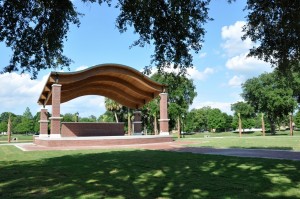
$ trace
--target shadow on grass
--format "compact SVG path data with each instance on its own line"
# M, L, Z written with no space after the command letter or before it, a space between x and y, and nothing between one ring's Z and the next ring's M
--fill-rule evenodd
M135 198L208 198L285 198L288 194L294 197L299 197L297 190L300 186L299 175L300 162L271 160L202 155L187 153L164 152L158 151L112 151L87 154L77 154L41 159L37 161L9 162L0 161L0 198Z
M291 147L246 147L244 148L240 146L233 146L229 148L231 148L238 149L236 148L243 149L262 149L277 150L289 150L293 151L293 148Z

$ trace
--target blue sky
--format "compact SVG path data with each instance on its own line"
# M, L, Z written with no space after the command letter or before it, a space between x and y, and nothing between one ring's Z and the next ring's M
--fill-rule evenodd
M191 108L200 108L204 106L210 106L214 108L219 108L224 112L231 114L230 107L231 104L242 100L240 96L241 91L241 84L247 79L272 70L268 64L253 58L246 58L246 54L254 44L249 40L243 41L239 38L242 36L241 28L245 23L245 17L246 13L243 10L247 0L240 0L232 4L228 4L226 0L213 0L210 5L210 16L215 20L208 22L205 26L206 30L205 41L202 49L198 54L194 54L193 69L188 70L189 77L193 79L198 94ZM150 64L150 57L153 52L153 46L149 45L143 48L137 47L129 49L129 47L138 37L130 27L126 33L121 34L115 26L115 20L118 15L118 10L113 7L107 7L104 3L101 7L96 4L85 4L78 0L73 0L74 3L80 12L86 14L81 19L81 24L80 28L72 26L68 35L68 39L64 44L64 53L75 62L71 65L71 71L79 70L88 67L104 63L117 63L130 66L138 70L142 70L144 66ZM50 70L41 72L36 80L30 80L30 76L26 74L21 75L17 73L5 74L0 75L0 113L7 111L13 112L21 115L28 106L34 115L41 107L37 105L37 100L40 94ZM103 97L95 96L86 96L78 98L66 103L62 104L62 114L79 112L81 116L86 116L93 115L98 116L105 112L105 109ZM0 43L0 67L7 65L11 54L10 50L2 43Z

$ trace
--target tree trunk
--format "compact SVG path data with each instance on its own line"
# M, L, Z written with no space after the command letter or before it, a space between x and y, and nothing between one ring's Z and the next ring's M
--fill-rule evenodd
M116 122L118 123L119 122L118 119L116 112L114 112Z
M270 130L272 135L274 135L275 134L276 126L275 122L271 119L269 119L270 127L271 129Z
M293 136L293 116L291 112L290 117L290 126L289 124L290 128L290 136Z
M239 137L242 137L242 123L241 118L239 113L238 115L238 121L239 125L238 123L239 127Z
M155 135L158 135L157 122L157 117L158 116L154 115L154 131Z
M178 130L178 138L181 138L181 127L180 123L180 119L179 115L177 120Z
M11 117L9 114L7 129L8 139L8 143L12 142L11 141Z
M264 118L264 114L262 114L262 133L264 137L265 135L265 127Z
M131 135L131 117L128 111L128 135Z

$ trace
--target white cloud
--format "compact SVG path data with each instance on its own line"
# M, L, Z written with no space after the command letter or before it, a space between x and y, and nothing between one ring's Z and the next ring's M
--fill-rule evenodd
M234 25L226 26L222 27L221 34L222 38L224 41L221 45L222 47L225 51L226 55L230 57L238 55L242 53L248 52L250 48L251 48L255 45L254 44L251 40L247 38L244 42L241 38L243 36L242 27L247 23L243 21L237 21Z
M259 60L253 57L247 57L247 54L245 53L231 58L227 60L226 65L226 66L228 69L243 73L254 73L259 74L263 72L268 72L272 71L271 65L261 60Z
M223 41L221 45L224 51L227 58L228 58L225 64L226 68L233 72L233 76L231 78L228 82L228 85L232 87L238 87L247 79L251 78L260 74L264 72L271 72L272 70L270 64L258 59L254 57L247 57L249 51L255 44L248 37L245 41L240 38L243 36L242 27L247 23L243 21L238 21L231 25L222 27L221 34Z
M229 86L233 87L237 87L241 86L242 82L243 84L245 80L245 77L241 75L242 76L238 76L236 75L230 79L228 83Z
M207 53L201 53L200 52L199 57L202 58L206 57Z
M16 114L21 114L25 111L26 107L30 108L32 113L34 114L39 111L39 107L37 103L38 98L47 79L48 75L43 77L41 80L31 80L29 74L22 74L22 75L15 73L5 73L0 75L0 85L2 85L0 91L0 102L1 106L0 109L0 113L8 111L8 112L12 112Z
M193 68L188 68L187 71L188 75L193 79L195 80L199 80L203 81L207 79L209 76L210 75L214 73L215 72L213 68L208 67L203 70L205 71L201 71L197 70L194 66Z
M203 70L205 71L200 71L196 68L194 67L192 67L187 69L187 77L190 78L191 78L196 81L197 80L203 81L207 79L211 74L215 73L215 70L213 68L207 67ZM179 69L167 68L165 71L169 73L175 73L175 74L179 72ZM157 68L156 68L154 69L153 69L150 75L148 76L150 76L158 72Z
M195 108L197 109L202 108L208 106L210 106L212 108L217 108L221 110L221 111L226 113L228 114L232 114L231 108L231 104L233 103L225 102L210 101L202 102L197 101L195 102L194 102L192 106L191 107L191 108Z
M3 112L12 112L21 115L25 111L26 107L29 107L33 115L40 110L41 106L37 104L38 99L47 80L48 74L41 79L31 80L29 74L24 74L20 75L16 73L5 73L0 75L0 83L1 87L0 92L0 114ZM77 98L68 102L61 104L61 114L79 112L80 116L84 117L92 115L98 116L105 112L104 98L101 96L86 96ZM49 112L51 113L51 106L47 106Z
M95 115L97 117L104 113L105 111L104 97L100 96L81 96L83 97L76 98L70 101L61 104L61 112L62 114L69 113L74 113L79 112L79 116L83 117L87 117L91 115Z
M79 66L79 67L74 70L76 71L80 71L88 68L88 66L82 65L83 66Z

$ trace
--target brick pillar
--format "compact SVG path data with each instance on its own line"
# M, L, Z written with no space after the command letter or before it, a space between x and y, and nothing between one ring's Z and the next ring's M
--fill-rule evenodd
M60 130L60 119L61 121L62 117L60 117L60 108L61 90L61 85L59 84L53 84L52 87L52 117L48 118L51 120L51 129L50 138L56 138L61 137Z
M141 115L141 111L135 111L134 114L134 120L133 125L134 135L142 135L142 126Z
M42 108L40 112L40 121L39 119L40 127L40 132L39 137L48 137L48 121L49 123L48 119L47 110L46 108Z
M169 127L168 110L168 106L167 108L168 102L168 94L166 93L161 93L160 96L160 120L159 118L160 126L160 135L169 135Z

